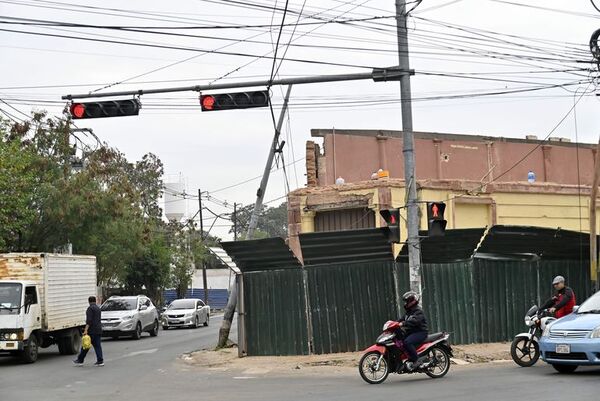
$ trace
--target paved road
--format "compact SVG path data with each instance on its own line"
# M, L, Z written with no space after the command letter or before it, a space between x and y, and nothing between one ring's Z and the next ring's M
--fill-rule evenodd
M208 367L192 367L177 357L192 350L213 348L221 319L214 318L210 327L190 330L161 331L157 338L143 337L141 341L123 340L105 342L107 366L100 368L92 368L93 354L86 367L80 368L70 366L70 358L44 352L35 365L21 365L8 358L0 358L0 399L12 401L129 400L276 401L385 400L502 401L511 400L534 401L589 401L599 399L600 368L582 368L573 375L559 375L548 365L541 363L531 368L520 368L511 363L476 365L461 367L453 366L446 378L434 380L422 375L401 376L393 375L382 385L369 385L363 382L355 368L341 368L323 367L282 371L267 362L274 359L256 359L258 364L251 371Z
M222 318L215 316L210 319L210 326L193 329L182 329L160 330L158 337L150 337L145 333L140 340L122 339L117 340L107 339L103 342L106 367L92 367L96 357L92 349L88 355L85 367L74 367L72 363L73 356L60 356L55 346L40 351L40 357L36 363L29 365L21 364L16 358L0 356L0 401L10 401L99 400L140 400L140 394L146 394L147 400L162 399L153 397L156 388L170 390L169 379L180 370L178 366L178 356L196 350L214 348ZM235 337L236 325L231 334Z

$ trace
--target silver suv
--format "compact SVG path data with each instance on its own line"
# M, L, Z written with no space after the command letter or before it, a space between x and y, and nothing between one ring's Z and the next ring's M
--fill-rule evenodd
M130 336L137 340L141 337L142 332L147 332L152 336L157 336L159 327L159 320L158 311L148 297L141 295L136 296L115 296L111 297L104 302L101 307L101 316L103 336L115 339L121 336Z

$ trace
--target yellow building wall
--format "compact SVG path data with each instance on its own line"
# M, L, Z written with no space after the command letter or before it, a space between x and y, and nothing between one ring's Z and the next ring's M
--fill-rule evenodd
M450 227L455 229L466 228L477 228L489 226L491 225L491 205L487 204L454 203L454 224Z

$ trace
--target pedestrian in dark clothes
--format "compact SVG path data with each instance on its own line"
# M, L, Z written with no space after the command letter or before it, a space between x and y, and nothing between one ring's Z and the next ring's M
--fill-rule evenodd
M101 321L101 311L99 307L96 303L96 296L91 296L88 298L89 306L86 311L86 324L83 335L90 335L92 345L96 354L96 363L93 365L99 367L104 366L103 353L101 343L102 330ZM89 349L83 349L83 346L77 359L73 361L76 366L82 366Z

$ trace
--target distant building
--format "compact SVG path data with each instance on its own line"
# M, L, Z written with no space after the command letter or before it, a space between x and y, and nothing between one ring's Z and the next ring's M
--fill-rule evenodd
M447 205L445 215L448 222L448 229L482 227L498 224L561 228L578 231L588 231L589 199L594 170L595 145L571 143L567 138L552 138L544 142L530 135L525 139L415 132L415 146L417 193L420 201L445 201ZM307 187L288 193L288 215L290 246L298 251L298 233L378 227L384 224L378 214L380 209L405 206L404 166L401 131L312 129L311 136L323 138L323 148L313 141L307 141L306 152ZM421 212L421 230L426 228L423 206ZM336 177L344 177L344 185L336 185ZM386 174L373 176L380 169ZM406 239L406 230L402 231L402 239Z

